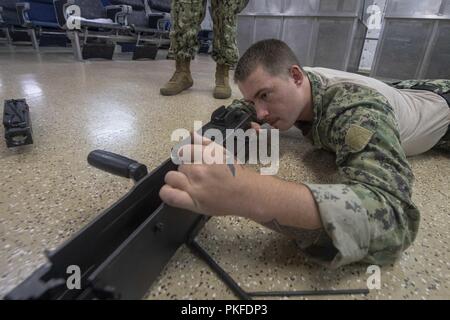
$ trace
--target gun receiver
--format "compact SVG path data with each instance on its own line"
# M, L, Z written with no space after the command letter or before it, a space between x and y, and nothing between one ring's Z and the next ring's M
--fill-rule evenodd
M104 211L80 231L54 251L47 253L48 262L37 270L28 278L9 293L5 299L135 299L142 298L161 271L179 247L195 237L209 217L165 205L159 197L159 191L164 184L164 177L168 171L177 170L177 166L169 159L162 163L158 168L147 174L147 168L136 161L105 151L97 150L89 153L88 162L98 168L120 176L134 179L137 183L130 191L110 207ZM211 121L202 128L202 133L211 128L218 129L225 133L226 129L250 129L251 115L239 109L221 107L212 114ZM72 266L79 268L81 275L81 288L68 289L67 282L68 275L67 270Z

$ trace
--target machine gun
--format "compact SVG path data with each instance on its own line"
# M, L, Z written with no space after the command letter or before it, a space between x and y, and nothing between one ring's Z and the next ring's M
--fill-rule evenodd
M7 294L6 299L137 299L143 297L177 249L185 242L197 247L194 239L209 217L165 205L160 199L159 191L164 184L164 178L167 172L178 169L170 158L148 174L146 166L128 158L105 151L97 150L89 154L88 161L91 165L117 175L133 179L137 182L129 192L53 252L46 252L48 262L39 268L28 278ZM225 135L226 129L240 129L247 130L250 126L252 115L240 109L221 107L212 114L211 121L201 128L202 132L212 128L221 130ZM81 276L80 288L67 289L68 270L72 267L79 268Z
M159 197L159 192L164 183L165 173L178 168L170 158L148 174L146 166L128 158L105 151L97 150L89 154L88 161L91 165L117 175L133 179L137 182L130 191L71 238L54 251L46 253L48 262L39 268L34 273L6 295L5 299L139 299L143 297L170 259L181 245L185 244L196 254L206 262L240 299L249 299L253 296L278 296L367 293L367 290L270 292L245 292L212 258L194 239L209 217L166 205ZM256 120L255 114L239 108L221 107L212 114L211 121L201 128L201 134L212 128L220 130L225 138L223 143L236 138L232 135L226 135L226 129L249 129L252 121ZM80 271L81 279L78 287L68 286L70 269Z

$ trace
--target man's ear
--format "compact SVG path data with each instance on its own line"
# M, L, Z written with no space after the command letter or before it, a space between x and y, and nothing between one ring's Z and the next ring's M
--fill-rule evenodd
M304 78L304 74L303 73L298 65L293 65L290 69L290 73L292 78L293 78L296 85L299 86L303 83Z

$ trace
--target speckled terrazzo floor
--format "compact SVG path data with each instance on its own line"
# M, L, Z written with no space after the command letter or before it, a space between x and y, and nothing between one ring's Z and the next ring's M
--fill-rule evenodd
M214 65L209 57L202 56L195 60L192 67L195 84L190 91L174 97L159 96L159 86L170 77L173 62L165 60L132 62L125 56L119 56L116 61L74 62L70 51L53 53L47 50L39 55L22 48L12 51L0 46L0 99L26 98L30 107L34 133L34 145L16 149L7 149L4 139L0 139L0 295L4 295L44 262L43 250L55 247L129 190L131 183L87 166L86 157L91 150L101 148L134 158L153 168L169 156L171 132L177 128L192 128L194 120L207 121L211 112L226 101L214 100L211 95ZM254 223L235 217L211 218L197 239L246 290L295 290L364 288L367 280L366 266L357 264L334 271L325 269L307 261L289 240ZM398 264L381 268L381 289L372 291L368 296L339 296L343 299L450 299L450 156L433 152L411 159L416 179L414 199L422 211L422 224L416 243L406 251ZM192 255L187 248L182 247L171 260L159 279L149 290L148 299L235 299L233 295L202 261ZM330 182L336 177L333 156L313 149L296 129L282 135L280 177L293 181ZM240 97L235 86L234 97Z

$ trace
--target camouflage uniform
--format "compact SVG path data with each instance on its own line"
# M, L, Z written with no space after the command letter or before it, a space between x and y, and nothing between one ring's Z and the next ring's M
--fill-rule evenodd
M171 40L171 50L174 54L176 58L184 59L188 58L192 59L198 50L198 33L200 29L200 25L205 16L206 6L207 0L173 0L171 12L173 22L173 26L170 34ZM249 0L211 0L214 37L212 56L215 61L219 64L224 64L229 66L233 66L237 63L238 57L238 53L236 41L237 15L247 5Z
M393 263L414 240L418 232L420 212L411 200L414 177L401 144L397 123L393 109L386 98L376 90L361 85L346 83L326 87L314 73L307 72L312 87L314 115L313 123L296 123L302 130L310 129L309 134L315 146L335 153L340 179L339 184L305 184L311 191L318 206L323 226L322 230L305 230L279 225L275 219L265 226L294 238L299 246L315 261L333 268L358 261L380 265ZM435 82L443 93L450 88L450 80ZM408 83L404 82L399 86L403 85L407 88Z
M420 212L411 200L414 176L402 148L393 110L386 98L375 90L354 84L344 84L325 88L315 74L309 72L308 76L311 82L313 95L315 115L311 134L315 145L336 154L336 161L341 179L341 184L324 185L308 185L317 203L324 228L321 235L316 238L314 243L303 244L307 253L320 262L335 267L357 261L381 265L393 263L414 240L418 232ZM433 82L441 93L450 90L450 80L440 80ZM415 85L410 81L397 84L399 88L410 88Z

